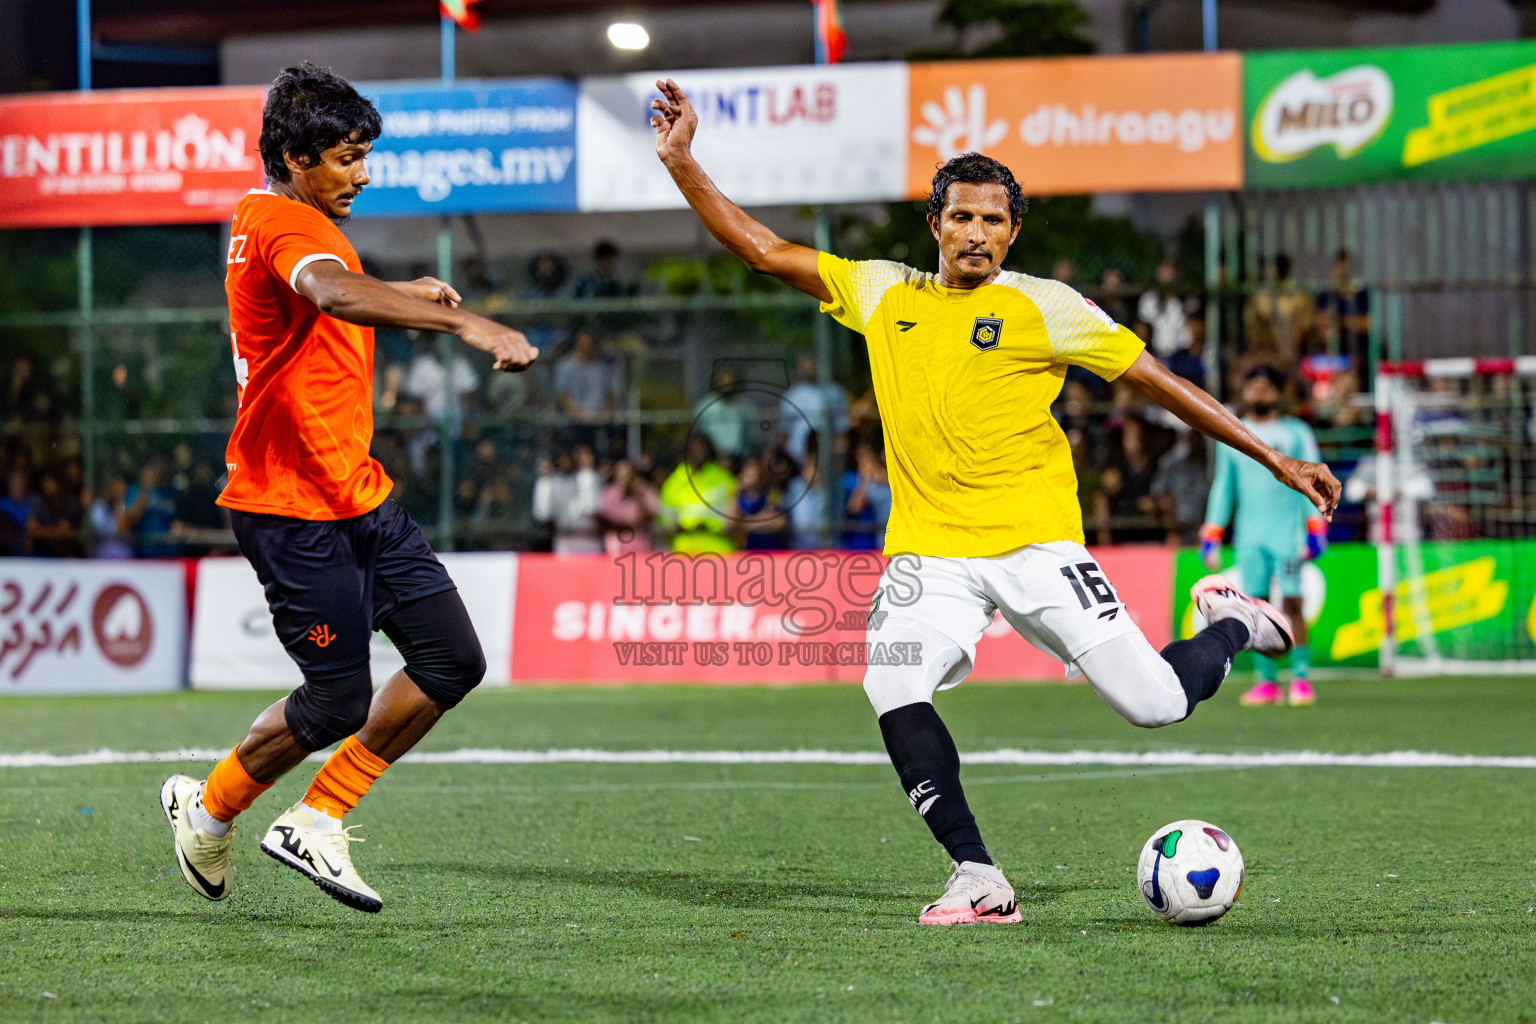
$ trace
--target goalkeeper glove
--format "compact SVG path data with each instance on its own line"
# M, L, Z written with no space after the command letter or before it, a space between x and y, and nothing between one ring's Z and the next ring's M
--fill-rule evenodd
M1316 560L1326 550L1328 543L1327 533L1328 527L1327 521L1319 516L1309 516L1306 523L1306 543L1304 555L1304 560Z
M1205 565L1213 571L1220 567L1220 554L1224 531L1222 527L1213 523L1207 523L1201 527L1199 549L1200 556Z

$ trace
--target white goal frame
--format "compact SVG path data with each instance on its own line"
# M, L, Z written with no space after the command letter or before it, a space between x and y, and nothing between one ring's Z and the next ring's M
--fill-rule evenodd
M1409 658L1399 654L1396 636L1397 549L1403 547L1411 570L1419 555L1417 540L1400 540L1405 531L1400 527L1405 512L1412 513L1414 503L1400 492L1399 486L1407 456L1413 451L1410 430L1413 423L1412 382L1439 379L1468 379L1481 376L1520 377L1536 382L1536 355L1504 358L1440 358L1417 361L1382 362L1378 367L1374 397L1376 472L1375 489L1377 497L1372 517L1377 549L1378 585L1382 596L1383 636L1378 665L1383 677L1470 674L1536 675L1536 660L1473 660L1444 658L1437 653L1433 630L1422 628L1414 630L1421 646L1429 649L1426 657Z

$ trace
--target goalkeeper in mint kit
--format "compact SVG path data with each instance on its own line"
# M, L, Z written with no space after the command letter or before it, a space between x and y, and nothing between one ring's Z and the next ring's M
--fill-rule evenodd
M1309 680L1310 650L1302 603L1301 564L1320 555L1326 545L1327 524L1308 500L1277 480L1258 463L1218 443L1216 465L1200 547L1202 559L1212 571L1219 567L1222 538L1228 524L1233 526L1237 568L1244 592L1263 597L1269 595L1276 579L1283 597L1283 610L1291 622L1296 644L1290 653L1292 677L1288 690L1278 684L1278 661L1257 653L1260 681L1240 698L1243 705L1314 705L1316 697ZM1247 414L1242 421L1264 442L1289 457L1318 462L1319 450L1313 430L1302 420L1279 414L1284 379L1274 368L1260 364L1245 375L1240 397Z

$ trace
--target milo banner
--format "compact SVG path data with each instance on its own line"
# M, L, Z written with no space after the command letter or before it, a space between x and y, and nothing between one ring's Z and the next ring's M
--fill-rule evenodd
M1438 657L1455 660L1536 660L1536 542L1490 540L1434 543L1398 552L1395 623L1399 653L1410 658ZM1378 585L1376 549L1366 544L1335 545L1318 561L1304 565L1302 582L1304 610L1309 626L1314 665L1364 668L1375 667L1384 632L1383 601ZM1191 585L1207 572L1195 551L1180 552L1175 566L1175 636L1187 638L1203 625L1188 596ZM1235 568L1222 569L1240 587L1245 585ZM1244 654L1235 667L1251 668L1251 656ZM1281 598L1277 590L1268 597L1278 606ZM1224 549L1229 562L1234 552Z
M1531 176L1536 167L1536 40L1494 43L1401 48L1264 52L1244 55L1244 71L1247 135L1246 186L1264 188L1331 186L1396 179L1463 179Z

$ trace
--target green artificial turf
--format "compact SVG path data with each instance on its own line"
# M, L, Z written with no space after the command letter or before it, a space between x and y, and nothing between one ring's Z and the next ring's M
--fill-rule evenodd
M155 796L167 765L0 770L0 1021L769 1021L1536 1021L1536 839L1530 826L1536 772L1512 769L968 768L964 777L989 847L1021 891L1023 925L935 929L915 925L916 910L940 892L948 866L887 768L810 765L404 765L393 768L348 821L365 826L355 862L386 901L377 917L349 911L256 850L263 826L304 789L308 766L258 801L236 834L234 895L223 905L204 902L179 877ZM938 699L962 749L1437 751L1529 755L1536 690L1527 679L1325 683L1317 709L1238 709L1234 684L1187 723L1148 733L1126 726L1082 686L965 686ZM630 687L480 691L444 722L423 747L879 750L878 730L858 687L720 688ZM273 694L179 694L168 698L0 699L0 752L230 746ZM1249 878L1235 910L1212 927L1182 930L1153 920L1134 889L1134 858L1154 828L1181 817L1205 817L1229 829L1245 854Z

